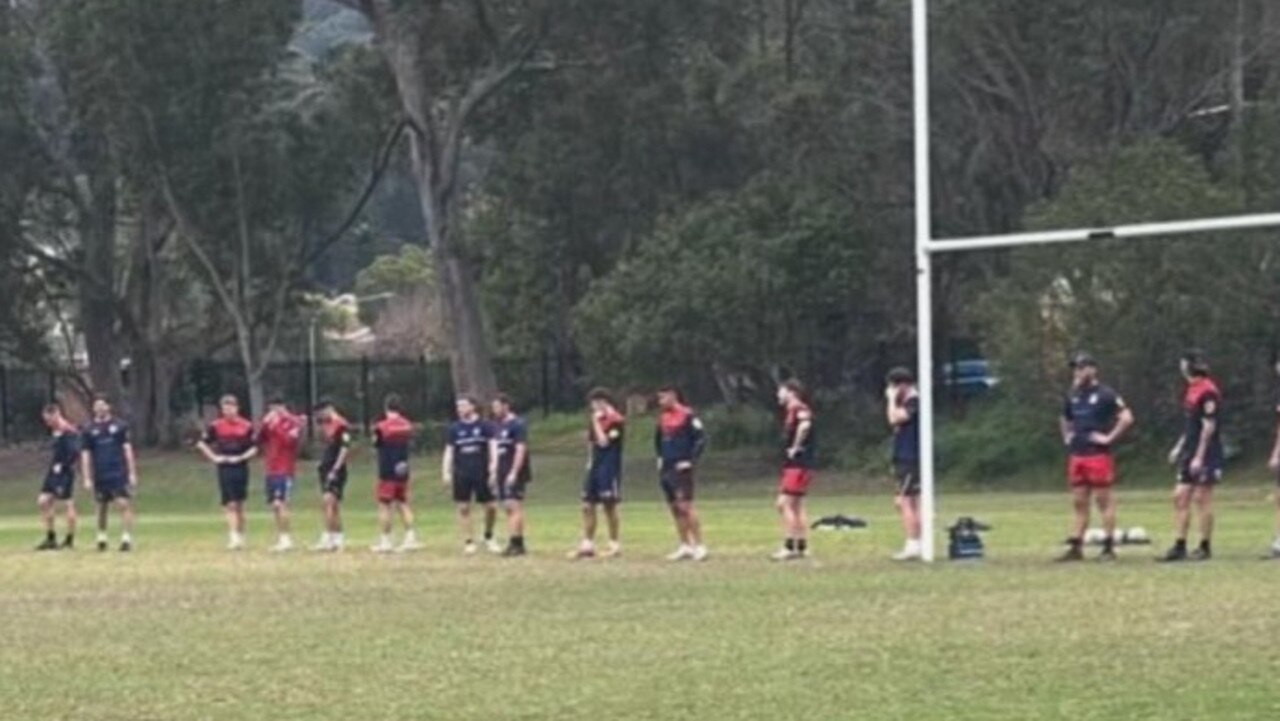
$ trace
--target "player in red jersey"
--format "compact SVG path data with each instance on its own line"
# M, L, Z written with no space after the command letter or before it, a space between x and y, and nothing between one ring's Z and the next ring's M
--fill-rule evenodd
M807 536L808 524L803 501L812 481L815 458L814 448L813 415L808 404L804 387L798 380L792 379L780 384L777 393L778 404L784 409L784 459L778 494L775 505L779 513L784 535L784 546L770 557L779 561L801 559L808 555Z
M291 534L291 522L290 501L295 478L304 420L290 412L284 400L277 397L269 400L267 412L259 423L257 442L264 459L266 501L273 511L278 537L276 545L270 549L274 552L286 552L293 549L294 545Z
M244 503L247 497L249 475L248 462L257 452L252 423L241 416L239 402L234 395L224 395L219 402L221 416L208 425L204 436L197 444L197 448L216 469L221 500L228 527L228 550L242 550L245 545L245 524Z
M384 400L384 416L374 427L374 445L377 452L378 480L376 496L381 534L380 539L371 549L374 553L405 552L421 549L422 545L417 538L414 526L414 515L410 506L408 488L410 477L409 459L414 433L413 423L404 416L400 398L392 393ZM400 517L404 535L399 547L392 544L393 515Z
M1173 563L1187 560L1206 561L1212 557L1211 540L1214 525L1213 490L1222 478L1225 457L1221 435L1222 393L1210 376L1208 362L1202 351L1194 350L1185 352L1180 360L1180 370L1187 384L1183 399L1185 426L1183 433L1169 455L1169 460L1177 469L1177 483L1174 494L1176 542L1160 560ZM1193 505L1198 513L1201 541L1198 548L1188 554L1187 539Z
M345 546L345 541L341 516L341 506L348 477L348 462L350 453L351 437L350 424L339 412L332 401L324 400L317 405L316 413L324 443L323 455L318 470L322 502L324 530L319 541L311 550L324 552L341 551Z

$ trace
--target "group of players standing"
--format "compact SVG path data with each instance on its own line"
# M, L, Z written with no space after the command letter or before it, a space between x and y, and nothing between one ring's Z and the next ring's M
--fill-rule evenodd
M458 531L466 555L478 552L471 509L483 509L483 546L491 552L512 557L526 554L524 500L533 476L526 423L505 394L491 400L487 419L474 397L460 397L445 440L441 478L455 505ZM114 416L106 398L96 398L90 423L75 429L56 403L45 408L44 419L53 434L53 459L38 501L47 533L38 550L73 547L76 518L73 496L76 465L81 466L84 486L94 493L98 512L98 550L108 550L107 519L110 506L119 507L123 524L120 551L131 550L138 471L126 424ZM266 499L273 512L278 537L272 552L294 549L290 528L290 503L305 421L290 411L282 398L272 399L257 425L242 416L236 397L222 397L219 414L195 446L215 468L232 551L244 548L250 459L263 455ZM1097 360L1085 352L1072 356L1073 381L1062 411L1060 431L1068 453L1067 472L1074 512L1064 561L1081 561L1091 507L1096 502L1104 524L1100 560L1115 560L1116 498L1111 490L1117 474L1112 448L1134 423L1134 416L1119 394L1099 381ZM1174 542L1161 561L1206 560L1212 556L1213 490L1222 477L1224 458L1220 429L1222 397L1202 352L1188 352L1179 360L1186 387L1183 403L1187 426L1168 456L1176 471ZM582 493L582 536L569 558L613 557L621 553L622 458L627 420L607 390L595 389L587 395L589 457ZM708 441L702 422L673 386L664 386L656 394L659 409L654 436L659 483L673 519L679 544L668 560L705 560L709 554L694 504L695 470ZM777 400L783 415L783 461L776 502L784 543L771 557L782 562L808 556L808 522L804 501L813 480L815 455L814 416L802 384L790 379L778 385ZM380 536L371 549L378 554L421 549L410 504L410 459L416 431L393 394L372 431L377 460L376 498ZM898 367L888 374L885 395L886 420L893 433L892 458L897 484L895 500L906 541L894 560L909 561L921 558L919 493L919 395L911 371ZM346 488L352 444L351 424L326 400L314 409L324 447L318 468L323 530L312 551L340 551L346 546L341 510ZM64 502L68 531L60 544L54 532L55 503ZM507 546L494 539L499 503L507 513ZM1193 507L1199 516L1200 544L1189 552L1187 541ZM601 510L607 525L607 545L598 552L595 539ZM1271 553L1280 558L1280 509ZM1280 471L1280 432L1269 465ZM393 525L398 516L403 532L399 545L393 543Z

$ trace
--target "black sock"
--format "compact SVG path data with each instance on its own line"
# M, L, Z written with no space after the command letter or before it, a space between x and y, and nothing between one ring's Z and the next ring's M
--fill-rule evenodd
M1180 538L1175 541L1175 549L1181 551L1186 551L1186 538Z
M467 538L464 543L465 546L473 545L473 539L469 538Z
M56 534L54 530L48 530L46 537L49 542L54 542L56 539Z
M510 541L510 545L515 548L523 549L524 545L524 540L523 536L517 535L511 537Z
M1114 538L1109 535L1104 538L1103 547L1105 552L1112 552L1114 549Z
M804 553L807 549L807 540L803 538L796 540L796 548L799 552Z
M1073 537L1068 539L1069 545L1072 550L1077 551L1081 550L1083 544L1082 539L1077 537Z
M68 532L65 537L65 543L70 544L74 541L74 533Z
M784 547L787 551L796 551L796 543L795 539L789 538L785 538Z
M1201 541L1199 548L1206 553L1211 551L1211 543L1210 539L1206 538Z
M493 530L486 530L484 534L484 540L487 542L492 540L493 536Z

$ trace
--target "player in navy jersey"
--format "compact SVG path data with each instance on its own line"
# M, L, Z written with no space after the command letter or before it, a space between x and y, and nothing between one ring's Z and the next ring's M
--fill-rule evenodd
M784 546L770 557L774 560L781 561L801 559L808 555L807 532L808 526L804 500L812 481L815 462L815 449L813 427L813 414L808 404L804 386L797 380L791 379L778 386L777 399L784 412L783 467L775 506L779 513L784 535Z
M322 456L318 469L320 489L322 496L323 531L319 541L311 550L323 552L336 552L345 549L345 539L341 514L341 507L348 478L348 464L351 446L351 426L331 401L325 400L319 403L315 410L323 442Z
M1177 483L1174 496L1176 542L1161 560L1172 562L1187 560L1208 560L1212 557L1211 542L1214 521L1213 506L1213 488L1222 478L1224 455L1220 432L1222 397L1217 384L1210 378L1208 362L1201 351L1188 351L1180 358L1179 369L1187 384L1182 403L1186 421L1184 431L1169 455L1169 462L1177 468ZM1187 552L1187 540L1193 504L1199 517L1201 544L1192 554Z
M392 394L384 400L384 417L376 423L373 429L378 471L376 496L381 534L379 541L372 548L374 553L407 552L421 549L422 545L416 536L414 515L409 504L410 465L409 460L414 434L413 424L404 414L399 396ZM392 546L393 515L400 518L404 534L400 546Z
M917 560L921 557L920 518L919 501L920 491L919 396L913 375L908 369L900 367L892 369L887 377L886 394L886 418L893 432L891 460L897 482L895 500L905 535L904 548L892 558L899 561Z
M493 537L496 515L495 497L490 487L490 443L492 436L490 425L480 416L478 403L471 396L463 396L456 401L456 419L448 428L442 465L442 476L445 487L450 489L456 508L458 530L463 540L464 554L471 555L477 551L471 514L473 502L484 507L484 540L488 551L501 554L502 548Z
M228 550L235 551L242 550L245 545L245 523L244 504L247 498L249 481L248 461L257 454L253 424L241 415L239 402L234 395L224 395L219 402L219 417L208 425L202 438L197 444L197 448L211 464L215 465L220 497L228 529Z
M1064 403L1060 424L1060 434L1069 453L1067 471L1073 506L1073 521L1069 531L1068 550L1057 560L1065 562L1083 560L1083 538L1089 522L1091 500L1096 503L1102 518L1104 534L1102 551L1098 557L1100 561L1115 561L1114 542L1116 519L1116 503L1112 488L1116 475L1112 446L1134 423L1134 416L1122 398L1111 388L1099 382L1097 361L1087 353L1081 352L1074 355L1069 364L1073 373L1073 383Z
M599 508L604 507L610 541L604 556L613 557L621 553L619 505L621 501L622 463L625 432L625 417L618 411L607 389L597 388L588 393L588 430L587 437L589 456L582 497L583 535L579 544L568 556L577 560L596 556L595 541Z
M97 547L100 552L108 549L108 517L110 506L115 505L120 513L123 529L119 548L123 553L133 549L133 531L135 516L132 500L138 485L135 454L129 437L127 424L113 415L111 405L105 397L99 396L94 399L92 407L93 419L83 428L81 436L81 457L83 480L86 489L93 492L97 506Z
M52 403L43 408L42 417L51 434L51 460L38 499L38 505L46 534L45 540L37 546L37 550L73 549L77 517L73 494L76 468L79 452L79 433L71 423L67 421L59 404ZM57 541L55 526L58 502L63 504L66 524L66 534L60 547Z
M708 557L708 551L703 542L700 520L694 506L695 466L705 449L706 436L702 422L690 407L681 402L679 391L673 386L664 386L657 391L657 401L660 411L656 426L654 441L660 487L666 500L674 522L679 542L678 548L666 558L671 561L695 560L702 561Z
M503 504L507 517L508 544L501 554L507 558L526 555L524 503L527 487L532 479L528 445L528 432L525 420L514 412L512 401L507 395L499 393L491 403L492 423L492 437L490 455L492 489Z

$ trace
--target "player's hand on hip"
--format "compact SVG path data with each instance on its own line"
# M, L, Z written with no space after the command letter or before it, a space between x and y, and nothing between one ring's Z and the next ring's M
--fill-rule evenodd
M1091 443L1098 445L1107 446L1111 445L1111 438L1106 434L1098 432L1090 433L1089 439Z
M1268 465L1269 470L1276 472L1280 471L1280 456L1273 455L1269 460Z
M1193 458L1190 463L1188 469L1193 476L1198 476L1204 471L1204 461L1200 458Z
M675 467L677 471L690 471L693 467L693 463L687 460L678 462Z
M1170 465L1176 465L1178 462L1180 453L1179 449L1175 448L1169 452L1168 457L1168 461Z

